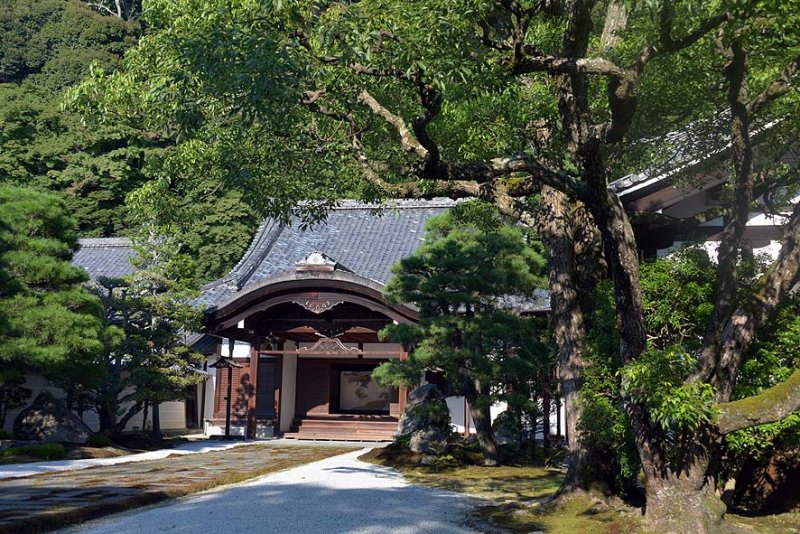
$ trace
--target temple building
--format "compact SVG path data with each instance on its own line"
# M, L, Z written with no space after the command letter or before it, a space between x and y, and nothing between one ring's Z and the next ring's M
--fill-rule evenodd
M402 345L381 341L377 333L389 323L414 323L419 315L412 305L386 303L382 292L394 264L413 253L422 241L427 220L454 206L454 200L438 199L430 201L398 201L376 213L376 207L347 201L332 210L325 222L308 229L267 220L259 229L248 251L229 275L205 287L200 301L206 310L206 333L218 339L217 357L233 355L233 360L241 366L231 369L233 406L230 424L235 432L254 437L277 435L307 439L391 439L408 395L404 388L389 388L378 385L370 376L375 367L386 360L406 358L407 353ZM213 382L213 407L208 405L209 433L221 433L226 423L228 369L219 368ZM449 398L456 430L467 431L463 398ZM523 302L525 313L546 312L550 300L543 290L538 298Z

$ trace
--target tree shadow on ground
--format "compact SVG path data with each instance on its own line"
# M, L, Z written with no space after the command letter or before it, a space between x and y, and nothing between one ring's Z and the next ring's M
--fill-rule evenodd
M80 531L95 534L131 534L167 530L174 533L273 532L291 532L295 534L348 533L357 532L361 534L393 532L408 533L464 533L481 531L471 527L479 520L474 511L482 501L440 490L416 486L381 487L377 488L351 487L355 480L339 480L332 474L330 484L317 482L307 483L300 479L295 482L253 482L218 492L202 494L165 505L105 519ZM351 472L356 470L340 468Z

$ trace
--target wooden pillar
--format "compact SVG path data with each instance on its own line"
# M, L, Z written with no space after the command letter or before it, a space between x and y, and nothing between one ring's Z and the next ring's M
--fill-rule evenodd
M249 369L251 390L248 399L248 413L247 436L250 439L255 439L257 431L256 409L257 395L259 352L261 342L261 338L255 338L251 340L250 353L250 364Z
M408 391L407 386L401 385L398 389L398 406L399 416L402 417L407 404ZM403 361L407 359L408 355L407 351L403 348L400 352L400 360Z
M226 416L225 435L225 439L230 439L231 417L232 395L232 367L228 367L227 384ZM235 340L231 338L228 338L229 356L230 361L233 362L233 356L235 345Z

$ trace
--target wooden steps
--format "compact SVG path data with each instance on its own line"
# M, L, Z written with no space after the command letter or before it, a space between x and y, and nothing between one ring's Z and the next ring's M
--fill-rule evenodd
M398 422L396 418L385 416L335 416L327 416L310 417L295 421L291 431L284 434L286 439L311 440L356 441L391 441L397 429Z

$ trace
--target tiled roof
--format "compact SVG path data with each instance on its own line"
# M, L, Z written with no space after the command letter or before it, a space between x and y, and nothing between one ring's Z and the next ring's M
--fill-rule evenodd
M337 262L339 266L361 277L383 284L389 280L391 266L399 260L412 254L420 244L424 236L424 229L428 220L454 206L458 201L447 199L435 199L426 201L396 201L383 205L365 204L346 200L330 211L325 222L304 230L294 221L288 226L269 219L262 224L243 258L227 276L206 286L199 303L208 306L214 306L246 292L266 279L282 273L294 272L297 263L315 251L323 253Z
M79 240L79 248L72 258L72 263L86 270L92 279L97 279L101 277L118 278L133 272L134 267L129 261L135 254L131 241L126 238L85 238Z
M380 287L388 281L392 265L413 253L422 242L426 223L433 217L446 211L459 202L449 199L397 201L382 206L345 201L330 211L325 222L304 230L298 224L282 225L270 219L262 224L242 259L227 276L206 286L198 303L207 308L221 306L257 287L269 279L270 283L296 271L298 263L305 259L313 252L320 252L337 263L337 270L350 272L341 275L361 278L365 282ZM549 309L549 293L541 289L533 297L509 296L504 299L505 304L523 312L545 311Z
M730 117L730 110L725 110L710 118L693 122L682 130L669 133L661 138L644 141L660 154L658 161L649 167L618 179L608 185L614 193L622 197L645 188L659 187L670 182L679 174L706 162L726 152L731 146L729 136L726 132L726 127ZM783 120L777 118L751 129L751 136L759 136L780 124Z

